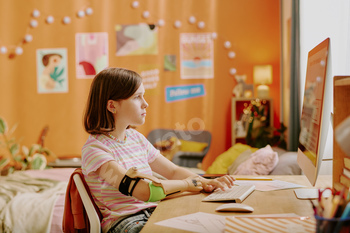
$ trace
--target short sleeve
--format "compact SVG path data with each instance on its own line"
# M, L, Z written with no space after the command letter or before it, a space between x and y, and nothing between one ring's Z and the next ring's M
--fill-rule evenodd
M90 135L89 139L83 147L82 150L82 169L85 170L86 174L88 174L92 172L94 172L99 168L105 163L109 161L114 160L112 153L108 147L94 137Z

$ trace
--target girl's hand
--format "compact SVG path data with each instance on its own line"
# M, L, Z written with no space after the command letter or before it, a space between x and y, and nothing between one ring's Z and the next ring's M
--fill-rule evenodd
M186 191L197 192L201 191L202 189L203 191L203 186L201 180L202 182L202 178L198 176L193 176L195 177L191 176L193 177L189 177L185 179L184 180L187 185L187 187Z
M202 182L203 188L205 192L211 192L218 188L223 189L227 188L231 188L234 184L235 179L234 178L233 176L229 175L225 175L214 179L208 179L202 178Z

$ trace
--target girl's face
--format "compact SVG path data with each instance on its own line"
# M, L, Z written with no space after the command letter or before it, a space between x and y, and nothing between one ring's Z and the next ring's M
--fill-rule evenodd
M145 101L144 96L145 90L143 84L141 84L137 91L130 97L127 99L116 102L116 121L117 125L122 124L126 126L131 125L141 125L145 122L146 112L146 108L148 107L148 103Z

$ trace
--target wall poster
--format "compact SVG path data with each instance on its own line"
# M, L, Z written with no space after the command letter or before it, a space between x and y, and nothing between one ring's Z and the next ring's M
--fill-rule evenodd
M56 48L54 49L37 49L36 52L37 74L37 89L38 93L64 93L68 92L68 88L67 55L67 48Z
M214 62L213 55L214 57L212 33L180 33L180 70L182 79L209 79L214 77Z
M109 65L108 54L109 49L108 48L108 33L103 32L99 33L76 33L76 66L77 78L94 78L94 76Z
M139 55L158 55L158 30L157 26L153 24L139 23L140 24L124 25L115 25L116 35L117 44L116 49L116 56Z

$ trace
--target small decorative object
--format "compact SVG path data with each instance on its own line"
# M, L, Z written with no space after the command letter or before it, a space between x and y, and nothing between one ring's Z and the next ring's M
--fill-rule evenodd
M0 117L0 169L1 175L6 175L16 170L35 169L45 169L47 162L53 162L57 157L48 149L43 147L43 143L33 144L29 149L25 146L21 146L12 135L18 125L16 125L10 129L9 129L7 124L5 120ZM47 127L42 131L46 133ZM40 138L42 138L42 134Z
M93 13L93 9L90 7L88 7L85 11L86 15L92 15Z
M196 18L194 16L190 16L188 20L190 24L194 24L196 22Z
M64 24L69 24L71 21L70 17L66 16L65 16L62 21Z
M211 34L212 39L216 39L217 38L217 34L218 33L214 32Z
M243 96L244 87L246 79L246 75L235 75L235 79L237 83L233 90L233 94L237 97L238 97L238 98Z
M132 4L132 8L138 8L139 4L139 2L137 1L133 1Z
M231 68L229 71L229 72L231 75L235 75L237 71L235 68Z
M176 28L180 28L182 24L181 25L181 21L177 20L174 22L174 27Z
M38 24L37 20L33 19L30 21L30 25L33 29L34 28L38 26Z
M15 53L16 55L20 55L23 54L23 48L19 47L16 47L15 49Z
M32 15L34 18L38 18L40 15L40 11L36 9L34 11L33 9Z
M203 29L205 26L205 22L201 21L199 22L198 22L197 26L199 29Z
M149 18L150 15L149 11L145 11L142 13L142 17L145 18Z
M27 43L32 41L33 40L33 36L29 34L26 34L24 38L24 41L27 42Z
M267 85L272 83L272 65L257 65L259 66L254 66L253 71L254 83L258 85L257 90L257 97L262 99L264 98L268 98L269 96L269 88Z
M163 19L159 19L158 22L158 26L161 27L165 25L165 21Z
M0 49L0 53L2 54L6 54L7 52L7 48L5 46L1 46Z
M236 55L235 52L231 51L228 53L228 57L232 59L233 57L234 59Z
M225 49L226 48L230 48L231 46L231 42L229 41L225 41L224 44Z
M52 16L48 16L46 19L46 23L51 24L54 22L54 17Z
M77 17L81 18L85 16L85 12L81 10L77 12Z
M262 148L268 145L273 146L277 146L281 148L286 149L285 132L287 128L286 128L282 122L279 129L274 128L273 126L269 125L270 120L270 115L269 106L266 100L254 99L246 107L243 111L248 117L248 128L245 140L246 140L247 145L258 148Z
M235 75L235 78L237 83L233 90L233 94L237 97L242 97L251 98L253 95L253 85L251 84L247 84L245 83L247 76L245 75Z

